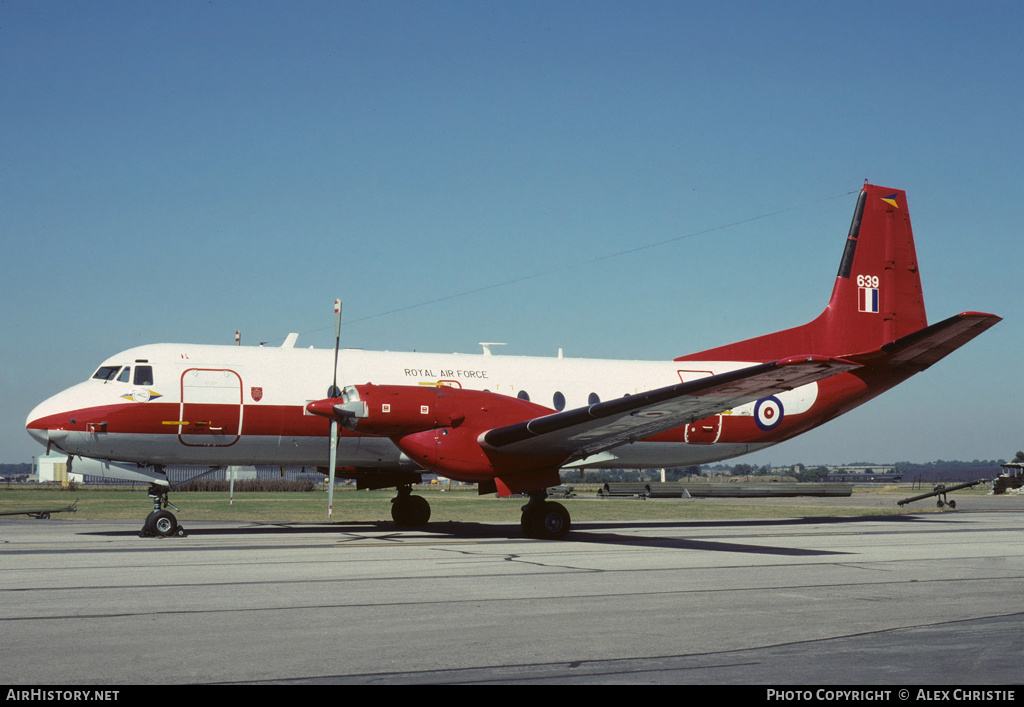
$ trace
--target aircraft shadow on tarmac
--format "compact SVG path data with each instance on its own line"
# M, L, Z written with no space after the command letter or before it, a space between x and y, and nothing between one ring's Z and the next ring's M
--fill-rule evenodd
M661 529L712 528L728 529L747 528L789 528L795 526L831 525L855 527L858 523L918 523L939 520L907 515L891 516L811 517L792 519L763 519L700 521L639 521L626 523L618 522L576 522L566 541L570 542L686 550L698 550L786 556L815 556L848 554L843 552L787 547L776 547L721 541L671 537L636 536L613 532L621 528L654 530ZM187 529L190 537L224 538L230 536L266 537L291 535L328 534L340 535L339 540L402 541L421 534L436 535L463 540L525 540L518 525L504 525L450 521L432 522L425 529L400 530L390 521L325 523L282 523L262 522L245 525L226 524L222 527L211 525ZM80 534L113 537L138 536L138 530L85 531ZM145 542L154 542L163 538L147 538Z

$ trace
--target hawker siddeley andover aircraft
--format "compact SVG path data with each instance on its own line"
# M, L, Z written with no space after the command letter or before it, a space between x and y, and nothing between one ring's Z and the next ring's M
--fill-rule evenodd
M997 316L969 311L928 326L905 192L866 184L859 196L830 300L822 315L804 325L666 361L625 361L488 355L404 353L294 348L295 334L280 348L169 344L136 347L106 359L91 378L39 404L27 418L27 432L45 446L76 456L105 460L109 476L150 480L154 505L142 532L154 535L173 535L179 526L167 507L166 465L245 465L316 466L323 472L357 480L359 488L397 487L392 516L401 527L426 524L430 506L410 490L425 471L478 485L480 493L529 494L530 501L522 508L522 528L529 538L564 538L571 519L563 505L546 500L546 489L558 485L562 468L656 468L702 464L760 450L810 430L852 409L928 367L998 322Z

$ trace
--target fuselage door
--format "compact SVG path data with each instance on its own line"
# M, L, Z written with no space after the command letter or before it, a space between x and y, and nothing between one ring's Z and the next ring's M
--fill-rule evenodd
M686 426L685 440L687 444L713 444L717 442L721 432L721 415L714 415L695 422Z
M687 444L714 444L719 438L721 431L721 415L713 415L685 426L685 440ZM687 383L714 375L712 370L685 370L681 369L677 371L681 382Z
M183 372L181 379L181 404L179 422L179 440L187 446L230 446L239 439L242 421L242 378L235 370L225 369L191 368Z

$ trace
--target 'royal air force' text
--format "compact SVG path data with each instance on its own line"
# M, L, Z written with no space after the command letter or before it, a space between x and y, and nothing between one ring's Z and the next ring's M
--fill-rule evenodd
M405 376L414 378L438 380L453 379L467 379L486 380L489 376L486 370L433 369L425 369L407 368L403 370Z

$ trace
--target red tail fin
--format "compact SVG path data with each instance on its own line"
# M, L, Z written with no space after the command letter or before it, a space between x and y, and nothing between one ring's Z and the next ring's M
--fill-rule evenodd
M909 214L904 191L865 184L858 200L830 301L824 312L814 320L802 326L685 356L676 360L728 360L763 362L804 354L818 354L838 357L872 350L926 327L927 323Z

